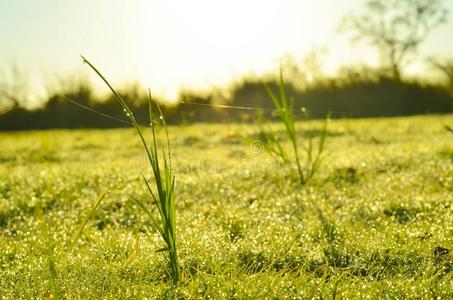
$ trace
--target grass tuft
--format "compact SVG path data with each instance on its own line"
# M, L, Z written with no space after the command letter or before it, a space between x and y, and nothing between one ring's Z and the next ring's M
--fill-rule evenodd
M309 134L304 135L306 142L303 146L305 161L304 165L301 161L300 157L301 155L298 141L298 137L295 126L296 117L294 109L294 101L287 96L285 89L285 84L282 70L280 70L279 83L278 87L279 93L279 98L267 84L266 89L273 102L274 106L278 112L281 121L285 127L286 134L291 143L293 151L293 155L296 165L299 178L301 184L307 183L316 173L322 161L322 155L325 149L325 143L327 135L327 123L330 115L328 115L323 124L317 148L314 147L313 137ZM272 133L261 130L261 134L262 138L265 143L265 148L268 153L279 158L284 162L289 162L289 155L277 137ZM302 108L301 111L305 118L309 119L310 115L308 109Z
M152 136L152 144L148 146L142 130L135 117L133 112L124 100L115 90L97 68L82 56L83 62L89 65L94 72L102 79L112 92L122 107L126 115L129 119L136 130L145 150L154 178L153 182L156 191L153 191L152 184L142 173L142 178L153 202L159 213L159 218L156 218L150 210L146 207L145 202L135 197L130 196L134 202L138 204L149 218L153 227L158 231L166 246L156 251L163 253L168 263L168 272L175 285L179 280L179 276L176 241L176 217L174 196L175 178L171 163L172 159L168 131L163 113L158 105L159 119L164 127L167 141L166 146L161 148L161 156L159 153L157 142L157 135L155 129L151 94L149 91L149 118Z

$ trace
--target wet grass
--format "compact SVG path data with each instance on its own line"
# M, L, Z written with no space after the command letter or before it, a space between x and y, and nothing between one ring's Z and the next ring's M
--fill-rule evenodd
M241 136L255 136L260 129L253 125L196 125L168 128L178 180L175 188L180 281L175 287L168 276L165 257L155 251L165 244L131 196L142 199L149 196L140 174L147 171L147 156L132 129L17 132L0 134L0 297L6 299L21 299L59 297L68 298L188 298L241 299L274 298L285 299L324 298L401 298L448 299L452 296L453 206L453 163L451 159L453 137L441 124L453 124L453 116L425 116L405 118L356 120L332 120L328 129L339 134L329 136L325 160L316 177L303 186L268 155L241 141ZM73 251L68 251L78 227L95 200L106 188L110 191L88 221ZM309 131L320 127L321 122L295 123L297 128Z
M263 144L265 150L272 156L287 164L291 162L295 164L301 185L306 184L317 172L323 159L323 153L325 146L325 142L327 134L327 122L330 116L327 116L320 132L319 142L316 148L314 145L312 134L304 131L297 133L295 128L296 116L294 104L294 99L288 98L285 88L285 84L283 74L283 70L280 70L279 82L278 87L279 93L278 97L269 86L265 86L269 96L272 100L275 108L278 113L281 122L284 126L286 134L284 140L289 140L292 147L292 155L288 154L279 138L272 132L268 132L263 129L260 133L261 137L260 139ZM309 113L304 107L300 110L305 119L309 119ZM304 142L301 147L298 137ZM303 151L304 157L300 158Z
M175 188L175 177L172 162L171 150L168 132L165 119L160 107L152 102L150 89L148 100L149 123L152 138L149 145L145 137L143 128L137 122L134 113L126 102L116 91L98 69L85 58L82 56L83 62L87 64L100 78L108 87L122 107L125 114L134 128L141 142L148 161L153 177L152 181L148 180L144 172L140 173L149 194L147 198L151 200L153 207L158 211L157 218L149 208L147 201L130 195L129 197L138 205L149 218L153 229L157 231L165 243L165 246L155 251L164 254L168 267L167 271L174 284L178 283L180 274L178 265L176 241L176 221L175 198L174 192ZM156 125L160 123L163 127L165 132L166 146L162 147L158 141ZM92 212L96 209L105 194L104 192L99 198ZM153 106L157 106L158 114L153 113ZM86 223L80 229L78 237Z

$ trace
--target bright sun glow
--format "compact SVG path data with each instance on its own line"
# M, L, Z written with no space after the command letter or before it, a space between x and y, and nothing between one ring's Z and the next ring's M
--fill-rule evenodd
M38 1L17 0L13 1L0 1L0 66L5 66L13 60L20 62L35 79L40 76L49 77L79 71L87 76L92 76L82 65L79 55L83 54L97 64L116 85L137 80L146 87L151 87L157 95L175 98L180 88L206 88L227 83L245 74L269 72L277 68L281 57L287 53L300 59L314 48L329 48L323 59L325 72L333 72L343 64L378 63L376 53L365 46L351 44L347 35L338 35L337 28L342 16L357 6L360 0L341 1L327 0L271 0L223 1L201 0L186 1L166 0L137 0L125 2L121 0L75 1L44 0ZM445 26L434 34L421 50L427 53L452 53L453 44L443 42L449 27Z
M323 8L308 1L303 5L295 1L261 1L257 0L247 1L222 1L197 0L193 1L141 2L135 30L136 40L140 42L137 55L143 63L138 76L147 83L157 82L167 90L171 90L176 81L179 86L203 87L228 82L232 77L252 71L257 72L267 71L275 67L277 59L289 50L301 52L311 49L317 42L323 43L319 38L329 31L327 24L317 24L315 11ZM131 19L135 12L131 11Z

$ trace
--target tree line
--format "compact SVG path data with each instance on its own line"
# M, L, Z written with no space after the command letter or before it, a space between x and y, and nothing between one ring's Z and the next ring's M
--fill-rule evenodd
M352 72L343 77L323 80L301 88L295 80L288 80L286 84L287 93L294 101L294 107L298 109L304 107L309 110L314 118L323 117L330 112L333 117L360 117L401 116L431 113L453 113L453 93L451 88L446 85L423 83L419 81L401 81L383 74L359 73ZM15 130L61 128L109 128L130 126L117 119L126 119L122 110L111 96L100 98L96 96L92 87L84 82L70 90L54 94L50 96L43 107L32 110L16 108L0 116L0 130ZM265 84L277 90L277 79L245 78L233 86L227 95L220 95L216 90L209 93L198 93L194 91L182 91L177 105L163 105L159 99L153 99L156 103L160 102L168 122L174 124L180 124L196 122L252 122L263 116L272 119L274 115L272 102L265 89ZM134 86L119 91L135 112L139 121L145 123L147 119L148 100L145 89ZM218 104L236 107L246 107L255 109L223 108Z

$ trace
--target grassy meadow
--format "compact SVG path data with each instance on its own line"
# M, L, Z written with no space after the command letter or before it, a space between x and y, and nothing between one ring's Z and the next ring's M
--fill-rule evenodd
M199 124L168 127L176 179L175 197L177 238L180 282L174 286L168 273L165 259L160 251L164 244L147 217L130 196L141 199L153 207L140 176L152 177L145 153L133 129L87 130L56 130L0 133L0 299L44 299L48 298L105 299L139 298L216 299L451 299L453 291L453 134L443 127L453 125L453 114L398 118L334 120L329 122L326 143L326 154L318 173L306 185L300 185L294 165L283 165L266 153L258 137L259 126L248 124ZM76 244L70 249L78 229L101 193L107 189L107 194L89 221ZM299 134L304 130L318 139L322 121L296 123ZM268 124L283 137L283 124Z

